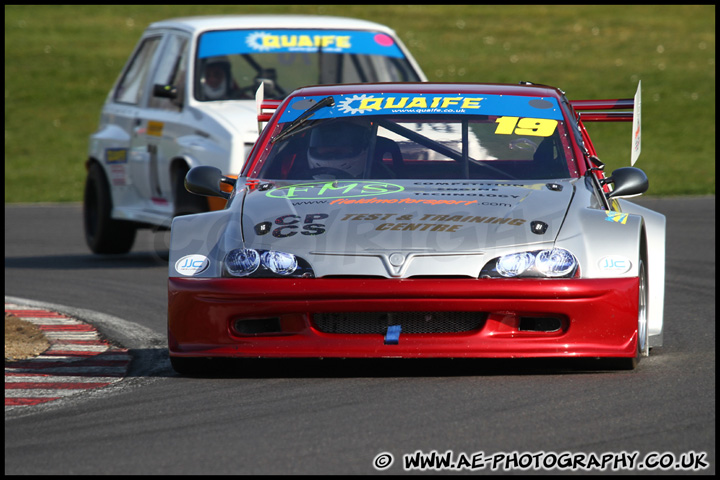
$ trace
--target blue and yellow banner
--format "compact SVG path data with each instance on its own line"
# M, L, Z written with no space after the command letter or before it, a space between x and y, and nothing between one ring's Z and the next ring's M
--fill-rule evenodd
M504 95L452 94L397 93L375 93L371 94L334 95L335 106L321 109L313 115L313 119L344 117L356 117L367 115L443 114L488 115L519 117L530 117L534 119L541 119L563 120L562 112L555 98L546 98ZM322 96L296 97L281 114L280 122L291 122L313 105L325 97Z
M204 58L225 55L241 54L322 52L327 53L346 53L376 55L398 58L404 58L403 54L393 38L383 33L363 31L339 30L279 30L230 30L209 32L201 35L198 50L198 58Z

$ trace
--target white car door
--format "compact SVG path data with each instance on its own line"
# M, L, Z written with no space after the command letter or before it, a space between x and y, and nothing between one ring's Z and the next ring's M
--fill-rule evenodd
M170 177L170 161L178 155L177 139L185 134L188 128L183 113L183 103L185 96L183 82L187 71L190 37L176 31L167 34L160 48L155 67L151 71L146 104L138 120L133 141L133 152L137 152L132 161L133 176L138 189L146 200L145 209L152 212L172 215L173 203L172 185ZM165 95L155 95L154 90L155 86L174 86L177 90L177 97L171 98Z
M135 209L142 209L150 196L150 183L148 177L148 167L150 155L147 145L147 132L148 126L145 117L145 104L148 98L149 78L153 66L153 62L162 41L162 35L158 34L144 38L130 64L118 85L114 95L115 105L122 105L127 112L126 117L122 119L123 129L127 129L129 136L129 144L127 183L131 187L134 194L126 206ZM116 116L114 120L114 124L120 124L121 119Z
M137 187L133 174L133 157L138 157L138 152L132 150L138 121L141 116L142 106L149 70L162 38L160 34L151 34L142 38L131 59L105 105L103 111L101 129L92 138L91 148L105 166L108 181L112 188L114 210L113 217L132 219L127 209L136 209L141 202L139 195L145 189Z

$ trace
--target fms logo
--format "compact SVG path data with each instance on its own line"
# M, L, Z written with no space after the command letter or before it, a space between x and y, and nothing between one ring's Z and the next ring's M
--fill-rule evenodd
M267 192L267 196L273 198L280 198L294 200L311 200L328 199L347 198L382 195L402 192L405 188L398 185L382 182L331 181L292 185L278 188Z

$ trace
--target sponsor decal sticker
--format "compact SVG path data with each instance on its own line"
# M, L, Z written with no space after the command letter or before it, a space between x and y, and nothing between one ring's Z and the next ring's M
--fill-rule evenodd
M608 272L612 272L620 274L629 271L632 266L631 261L627 258L623 256L613 255L609 255L611 256L606 256L600 259L598 263L598 266L600 270Z
M608 221L622 224L626 224L629 214L610 211L605 211L606 215L605 221Z
M123 164L112 164L109 166L110 176L111 182L113 186L127 186L127 174L126 169L127 165Z
M267 192L266 196L273 198L280 198L292 200L309 200L332 199L382 195L402 192L405 188L399 185L382 182L333 181L317 182L302 184L291 185L274 189Z
M232 30L208 32L201 36L199 47L199 57L204 58L222 55L270 53L347 53L373 55L380 55L396 58L404 58L403 54L393 38L385 34L377 32L342 30L307 30L266 29L262 30ZM286 62L294 59L285 59Z
M413 204L436 205L470 205L477 204L478 200L465 201L467 200L446 200L424 199L419 199L405 198L401 199L393 198L389 199L367 198L356 199L338 198L331 201L330 204L346 205L351 204Z
M112 148L105 150L105 162L108 164L114 164L127 163L127 148Z
M462 206L479 205L497 207L511 207L511 204L502 202L484 201L481 203L477 200L458 200L436 199L422 199L404 198L400 199L394 198L387 199L383 198L362 198L358 199L346 198L339 198L330 201L329 205L353 205L357 204L361 205L370 204L401 204L406 205L410 204L431 205L458 205ZM484 196L481 193L472 196ZM464 195L462 194L452 194L455 195Z
M194 254L192 255L188 255L183 257L176 262L175 267L176 271L182 275L187 276L192 276L201 273L209 267L209 259L202 255Z
M272 232L273 237L278 238L284 238L293 236L299 233L306 236L314 236L323 234L326 230L326 226L323 222L330 215L322 213L307 214L303 217L295 214L290 214L281 216L272 221L261 222L254 227L255 232L259 237Z
M538 107L537 98L507 95L442 94L409 93L385 93L334 95L335 105L318 111L313 115L313 119L361 116L365 114L378 115L436 114L491 115L499 116L496 134L513 134L540 136L550 136L554 132L558 122L563 120L562 113L555 99L542 99L543 108ZM320 101L323 97L317 96L295 97L281 115L280 122L289 122L295 120L309 105Z
M156 136L160 137L162 134L164 126L163 122L152 121L148 121L147 130L147 135Z
M519 219L503 217L466 215L432 214L413 215L409 214L381 213L349 213L339 219L342 221L373 221L378 220L383 222L374 228L378 231L413 231L456 232L469 224L485 223L518 226L524 225L526 219Z

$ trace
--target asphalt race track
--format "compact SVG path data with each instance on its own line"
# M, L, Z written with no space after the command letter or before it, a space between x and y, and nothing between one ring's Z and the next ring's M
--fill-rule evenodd
M515 466L513 474L536 459L552 463L561 453L586 454L586 459L611 453L658 461L702 459L708 467L698 471L670 468L673 473L715 474L715 196L709 197L636 200L668 216L667 267L664 348L654 350L635 371L597 371L588 363L462 360L332 360L236 362L211 378L182 378L171 370L164 347L167 293L166 236L143 231L132 253L121 257L91 255L83 242L81 205L5 205L5 295L63 306L93 316L99 329L128 348L134 357L129 376L118 384L50 407L5 413L5 474L378 474L374 464L387 465L391 454L394 461L383 473L403 473L403 455L450 451L454 460L488 458L506 452L496 472L489 467L472 472L468 463L463 473L509 473L502 465Z

